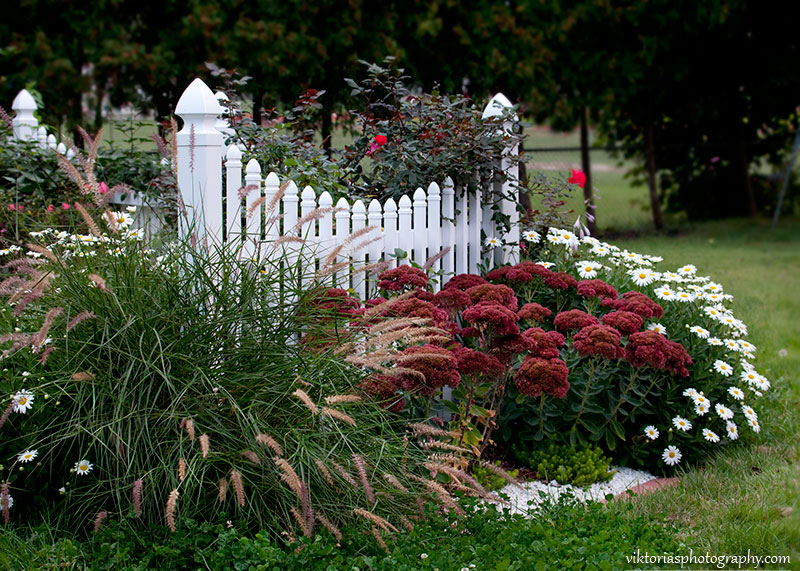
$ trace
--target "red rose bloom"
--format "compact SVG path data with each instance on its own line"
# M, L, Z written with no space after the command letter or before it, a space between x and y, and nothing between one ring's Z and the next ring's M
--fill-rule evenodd
M594 279L590 280L582 280L577 283L577 292L580 296L588 298L607 298L616 299L618 295L617 291L610 284L598 279Z
M577 184L580 188L584 188L586 181L586 176L584 172L576 169L572 169L570 178L567 180L571 184Z
M503 285L483 284L466 289L466 292L470 297L473 304L483 302L494 301L513 311L517 311L518 302L513 290L507 286Z
M607 325L614 327L620 332L625 335L629 335L640 330L643 323L642 317L635 313L628 311L614 311L607 314L602 317L602 322Z
M573 346L579 352L581 356L586 357L594 355L602 356L608 359L622 359L625 355L625 350L620 345L620 332L613 328L606 325L595 324L587 326L579 330L573 338Z
M398 374L402 388L408 391L416 391L425 396L432 396L437 389L447 385L456 388L461 380L454 354L446 349L429 344L418 346L413 346L403 350L403 355L398 361L400 366L405 369L411 369L419 374L404 371Z
M383 272L379 275L379 280L378 287L383 290L397 292L403 291L404 289L423 288L427 287L428 281L427 275L421 269L412 267L407 265L403 265Z
M553 321L555 327L560 330L565 331L575 329L580 329L587 326L599 323L599 320L595 317L581 310L574 309L557 314Z
M481 302L466 309L462 313L462 317L468 322L479 327L482 326L489 327L494 334L501 336L519 334L520 330L516 323L519 318L513 311L496 302L490 301L488 302Z
M542 322L553 314L551 310L537 303L533 302L524 305L517 313L520 318L536 323Z
M459 345L452 351L456 359L458 370L461 376L473 376L496 377L502 374L505 368L498 359L488 354Z
M450 279L443 287L443 289L455 289L464 291L474 286L488 283L481 277L474 274L459 274Z
M630 291L623 294L621 299L604 299L601 305L619 310L635 313L645 319L660 318L663 316L663 309L661 306L646 295L637 291Z
M557 358L547 359L529 356L522 363L515 377L516 384L520 392L532 397L538 397L544 393L557 398L564 398L569 390L568 376L569 372L565 362Z
M565 337L560 333L556 331L545 331L540 328L530 328L521 335L533 343L533 345L530 350L531 354L545 359L556 358L559 354L559 349L565 344Z

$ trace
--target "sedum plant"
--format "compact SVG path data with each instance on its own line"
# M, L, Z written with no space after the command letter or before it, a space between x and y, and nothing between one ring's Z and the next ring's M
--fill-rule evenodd
M551 442L544 450L528 449L521 445L512 448L518 461L523 465L535 471L538 477L548 481L554 480L561 484L570 484L581 487L588 486L597 482L609 481L617 471L609 469L610 459L604 455L598 447L594 446L583 448L578 448L568 445L558 445Z

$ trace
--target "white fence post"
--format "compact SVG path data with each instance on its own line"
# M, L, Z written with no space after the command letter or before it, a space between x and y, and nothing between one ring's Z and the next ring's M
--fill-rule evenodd
M242 163L241 161L242 153L234 144L227 149L225 165L226 169L226 240L230 241L234 240L241 241L242 237L241 227L242 205L242 199L239 193L242 186Z
M431 182L428 187L427 194L427 234L428 256L430 258L439 254L442 246L442 201L440 188L436 182ZM437 260L433 265L434 272L439 272L441 265L441 260Z
M378 238L370 243L368 253L370 264L374 264L381 258L384 253L384 231L382 227L382 208L378 200L374 199L369 203L367 225L375 229L370 234L376 234ZM374 294L377 290L378 277L378 272L369 272L367 290L370 295Z
M444 182L442 189L442 210L441 217L442 221L441 236L441 248L451 248L444 256L441 261L441 266L443 273L441 283L442 287L450 278L455 271L455 226L454 222L455 214L455 192L453 182L451 178L447 177Z
M257 203L261 196L261 168L259 164L255 159L251 159L247 164L245 168L245 205L246 211L244 245L243 244L242 257L245 259L252 260L256 256L257 246L261 239L261 207Z
M349 235L350 221L350 208L349 204L345 198L341 197L337 202L336 206L335 221L335 237L337 246L344 245ZM344 289L349 289L349 272L340 270L335 272L334 287L341 287ZM344 263L347 259L346 254L340 251L333 263L338 265Z
M518 141L513 131L518 118L516 114L502 122L501 132L509 141L500 160L500 169L506 174L499 190L500 196L500 210L510 220L510 230L505 236L495 236L508 245L503 247L503 255L500 259L498 251L495 257L495 263L516 263L519 259L519 214L517 208L518 183L519 173L517 161L518 153ZM484 120L502 117L507 110L513 108L513 104L500 92L493 97L484 110L482 117Z
M384 257L389 263L389 268L395 268L397 265L397 261L394 255L399 243L398 238L398 208L394 198L389 198L384 205L383 209L384 213L384 221L383 225L384 231Z
M181 236L186 237L192 231L199 240L219 244L222 240L222 187L221 164L223 145L223 136L214 126L221 109L217 99L205 83L197 77L184 91L174 111L184 120L184 127L177 135L178 155L177 159L178 185L187 219L179 220Z
M32 95L24 88L17 95L12 103L12 110L16 112L16 116L12 121L14 137L19 140L25 140L37 138L37 131L39 123L34 114L38 107Z
M366 228L366 208L362 200L358 200L353 204L352 215L352 230L353 234L365 228ZM366 239L365 235L355 239L359 241L350 245L354 250L351 256L354 262L354 269L358 268L364 265L366 256L365 247L360 244ZM362 300L366 298L366 277L363 272L356 272L352 274L352 287Z
M413 198L413 222L414 226L413 231L413 245L414 249L413 258L414 262L421 266L426 262L427 258L426 248L427 246L427 235L426 220L427 200L426 193L422 188L418 188L414 193Z

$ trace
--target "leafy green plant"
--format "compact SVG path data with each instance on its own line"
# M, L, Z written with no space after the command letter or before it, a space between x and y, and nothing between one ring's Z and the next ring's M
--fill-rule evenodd
M602 450L595 446L580 448L568 445L558 445L551 442L544 450L528 449L521 446L513 446L512 450L518 461L536 472L539 477L547 481L554 480L562 484L571 484L582 487L588 486L597 482L610 480L617 471L609 469L610 459L604 456Z
M489 491L496 491L501 489L508 485L507 479L490 470L485 466L475 462L470 469L471 473L478 481L482 485ZM517 478L519 474L519 470L515 469L508 472L511 477ZM500 467L500 461L495 461L494 464L496 467Z

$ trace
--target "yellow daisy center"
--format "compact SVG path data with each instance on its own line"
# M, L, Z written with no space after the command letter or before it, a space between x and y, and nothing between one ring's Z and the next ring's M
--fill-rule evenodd
M21 405L25 405L27 402L27 398L23 396L20 396L18 399L18 404Z

